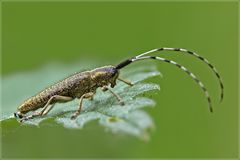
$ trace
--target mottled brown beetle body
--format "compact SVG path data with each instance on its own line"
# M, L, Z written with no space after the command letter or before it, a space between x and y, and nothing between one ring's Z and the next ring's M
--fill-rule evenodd
M119 77L119 71L133 62L141 60L150 59L157 60L171 64L177 67L189 75L200 87L203 91L208 102L210 111L213 111L211 104L211 99L207 90L201 81L191 72L188 69L174 61L166 59L161 57L153 56L149 56L147 55L154 52L167 51L176 51L179 53L183 53L191 55L197 58L207 64L212 70L215 74L218 79L220 85L221 91L221 101L223 98L223 84L220 76L218 72L214 66L206 59L194 52L185 49L177 48L157 48L141 54L126 60L122 62L116 66L106 66L89 71L81 72L74 74L42 91L36 95L27 100L21 105L18 108L18 112L14 113L15 117L21 118L21 121L30 119L37 116L43 116L47 114L53 107L55 103L60 102L67 102L79 97L79 107L71 118L75 119L80 113L82 106L83 99L90 98L92 99L95 93L97 88L101 87L102 91L106 91L108 90L116 97L120 104L124 104L120 96L112 91L108 86L110 85L112 89L116 84L116 80L119 80L131 86L133 84L128 81L123 79ZM43 109L39 112L35 112L29 116L25 116L26 112L33 111L38 109L41 108Z
M116 71L116 68L112 66L104 66L106 67L97 68L95 69L90 71L80 72L68 77L61 81L47 88L36 95L30 98L18 107L18 109L20 113L18 114L24 114L30 111L31 111L44 107L44 105L48 102L50 98L56 95L63 96L72 97L73 99L75 98L79 98L84 94L91 92L95 93L97 88L100 87L106 86L110 84L112 88L116 85L116 78L117 80L119 73L117 69Z

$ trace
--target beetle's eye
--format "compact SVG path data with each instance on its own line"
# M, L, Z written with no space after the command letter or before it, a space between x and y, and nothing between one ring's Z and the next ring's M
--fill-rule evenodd
M116 77L118 74L117 70L114 69L112 72L112 74L113 72L112 77Z

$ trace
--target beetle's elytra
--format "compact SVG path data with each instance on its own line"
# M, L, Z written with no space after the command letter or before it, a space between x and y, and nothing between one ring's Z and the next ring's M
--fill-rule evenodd
M157 48L141 54L134 57L126 60L115 66L106 66L94 69L90 71L80 72L68 77L61 81L57 83L42 91L36 95L28 99L22 104L18 108L18 112L14 113L15 117L20 118L21 121L30 119L34 117L46 115L53 107L55 103L67 102L77 98L79 99L79 105L76 111L72 116L71 119L75 119L79 115L81 111L83 99L87 99L88 98L92 99L95 93L97 88L101 87L102 91L109 91L116 97L120 104L124 104L120 96L113 92L110 88L114 88L116 84L117 80L119 80L129 85L133 85L132 83L119 77L120 71L123 68L136 61L148 59L158 60L172 64L187 73L190 77L196 81L203 91L207 99L209 106L210 111L213 111L211 103L211 99L207 90L201 81L191 72L188 69L174 61L163 58L156 56L148 56L150 53L164 51L176 51L179 53L185 53L193 56L199 59L208 65L213 71L218 79L220 85L221 91L221 101L223 98L223 91L224 87L220 76L218 72L214 66L206 59L194 52L185 49L175 48ZM33 114L26 116L25 114L29 112L29 111L35 111ZM36 110L40 108L42 108L38 113Z

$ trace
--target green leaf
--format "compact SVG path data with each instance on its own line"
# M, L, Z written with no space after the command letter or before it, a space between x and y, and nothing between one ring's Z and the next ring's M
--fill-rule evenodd
M78 106L79 100L77 99L67 103L56 104L52 110L44 117L39 117L23 122L24 125L40 125L42 121L52 118L58 123L67 128L75 128L79 129L84 127L87 123L94 120L98 120L100 125L104 126L106 129L116 133L123 133L132 135L143 138L147 138L148 136L147 129L152 128L154 125L152 119L146 112L142 110L145 107L154 106L155 102L149 98L137 96L149 91L154 90L160 90L159 85L150 83L143 83L142 81L148 78L156 76L161 74L154 68L156 67L151 65L147 67L138 65L133 65L135 66L128 69L123 70L120 75L124 78L129 80L135 84L135 85L131 87L119 81L113 91L123 98L125 105L123 106L119 105L118 101L108 92L103 92L99 89L98 89L93 101L87 100L83 100L83 107L81 113L76 120L71 120L70 117L74 113ZM13 114L16 110L17 106L25 99L35 94L47 86L63 78L68 74L72 73L79 70L79 66L77 64L68 66L57 64L51 64L53 65L48 65L43 68L33 72L16 74L3 78L3 103L1 119L2 121L10 118L14 118ZM81 66L92 66L94 65L85 64L81 63Z

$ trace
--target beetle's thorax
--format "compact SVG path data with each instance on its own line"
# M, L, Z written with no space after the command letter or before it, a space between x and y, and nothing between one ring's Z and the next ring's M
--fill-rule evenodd
M118 78L119 72L114 66L105 66L103 67L97 68L93 70L89 73L91 73L91 78L93 83L94 83L99 87L101 87L111 84L112 89L116 84L116 79Z

